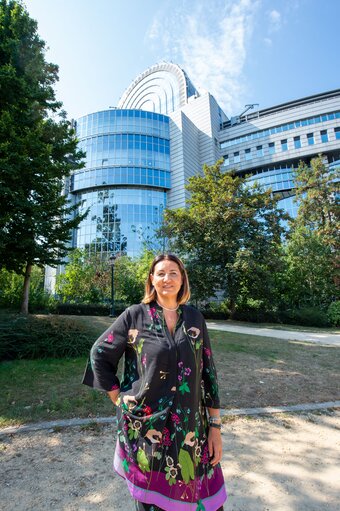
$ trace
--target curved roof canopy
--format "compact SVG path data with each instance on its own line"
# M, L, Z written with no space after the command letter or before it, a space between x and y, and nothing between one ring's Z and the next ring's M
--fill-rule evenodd
M183 70L176 64L163 62L150 67L138 76L125 91L118 104L118 108L123 109L140 109L165 114L169 114L175 110L184 106L188 102L188 98L195 95L199 95L197 91Z

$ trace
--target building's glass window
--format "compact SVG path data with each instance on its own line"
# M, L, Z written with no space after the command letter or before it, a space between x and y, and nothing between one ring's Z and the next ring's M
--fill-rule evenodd
M257 157L262 157L263 155L263 147L264 146L260 145L256 147L257 155Z
M143 238L146 234L151 237L159 227L163 219L163 212L166 205L166 193L161 190L155 190L131 188L103 188L96 190L91 190L76 194L76 201L81 203L79 210L81 214L89 209L89 214L80 224L75 233L77 247L84 248L90 253L96 252L104 255L114 252L121 252L133 257L139 255L143 248Z
M308 145L314 145L314 133L308 133L307 136Z
M240 154L239 152L235 152L234 155L234 163L239 163L240 161Z
M321 142L324 143L328 142L328 135L327 130L321 130L320 133L321 138Z
M296 149L300 149L301 147L301 141L300 136L295 136L294 139L294 148Z
M336 127L335 129L334 127L335 138L338 140L340 140L340 127Z
M252 159L252 155L251 150L250 148L246 149L245 150L245 158L247 161Z
M336 119L340 119L340 111L335 111L337 112L332 112L318 116L313 117L295 121L290 123L255 132L239 137L223 141L220 144L221 149L231 146L236 145L243 142L249 141L268 136L270 134L281 133L282 131L286 131L304 126L310 125L322 122Z
M224 158L223 166L228 166L229 164L229 155L224 155L223 159Z
M288 144L287 139L282 139L281 142L281 150L283 151L287 151L288 149Z
M275 152L275 142L270 142L268 145L269 154L275 154L276 150Z

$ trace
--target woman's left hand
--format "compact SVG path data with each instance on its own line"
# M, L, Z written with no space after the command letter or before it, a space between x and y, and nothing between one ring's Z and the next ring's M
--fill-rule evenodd
M222 459L222 445L221 430L210 426L208 436L208 441L209 455L211 459L209 463L213 466L217 465Z

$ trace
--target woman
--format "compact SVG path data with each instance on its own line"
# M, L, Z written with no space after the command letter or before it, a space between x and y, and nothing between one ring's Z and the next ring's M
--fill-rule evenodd
M182 261L172 254L156 256L152 263L145 287L143 303L129 307L95 343L91 350L90 363L85 374L83 383L107 392L113 402L117 405L118 435L113 467L126 481L130 492L135 501L136 510L159 511L220 511L226 496L222 471L219 463L222 455L221 427L217 380L207 329L203 316L198 310L186 304L190 296L188 277ZM125 357L123 378L121 383L116 375L118 363L123 353Z

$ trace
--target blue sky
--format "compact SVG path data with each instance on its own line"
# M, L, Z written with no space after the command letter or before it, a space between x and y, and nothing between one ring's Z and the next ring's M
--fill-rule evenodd
M168 60L178 64L185 69L195 86L210 91L229 117L242 112L244 104L257 103L264 108L302 97L340 87L339 42L340 0L109 0L25 0L30 16L38 21L38 32L49 48L46 59L59 65L59 80L57 94L70 118L117 105L119 98L137 75L155 63Z

